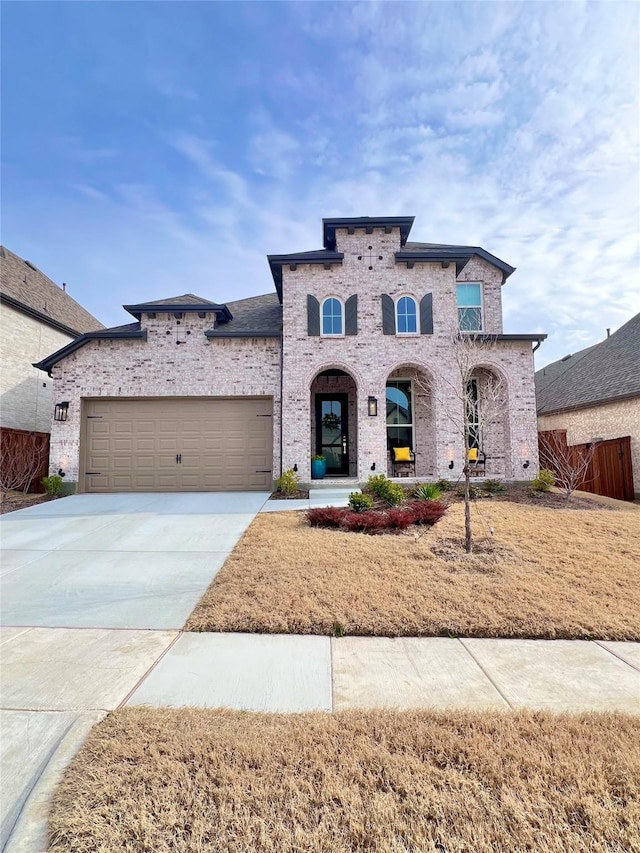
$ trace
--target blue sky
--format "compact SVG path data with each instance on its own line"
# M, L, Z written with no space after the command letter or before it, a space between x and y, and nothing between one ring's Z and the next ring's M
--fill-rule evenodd
M640 6L635 3L424 3L4 2L2 26L2 206L3 244L37 265L108 326L128 321L121 304L192 292L221 302L273 291L265 254L319 248L322 216L416 215L413 240L480 245L518 268L504 288L505 331L550 333L536 357L538 366L600 340L640 310L640 157L639 152Z

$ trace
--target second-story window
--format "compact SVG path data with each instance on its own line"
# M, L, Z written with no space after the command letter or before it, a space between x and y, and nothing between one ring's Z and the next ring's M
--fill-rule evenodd
M481 283L457 283L458 324L460 331L467 332L481 331L483 327L482 314L482 287Z
M344 334L343 311L343 306L340 300L334 297L331 297L324 300L321 313L322 323L322 336L340 336Z
M416 300L410 296L401 296L396 303L396 328L398 334L417 334L418 330L417 319L417 307Z

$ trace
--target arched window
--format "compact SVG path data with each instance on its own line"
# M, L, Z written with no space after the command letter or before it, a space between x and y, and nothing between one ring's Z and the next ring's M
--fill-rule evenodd
M340 300L334 297L331 297L324 300L322 304L322 336L340 336L344 333L343 310L343 306Z
M410 296L401 296L396 303L396 328L398 334L418 334L417 313L417 307L416 300Z

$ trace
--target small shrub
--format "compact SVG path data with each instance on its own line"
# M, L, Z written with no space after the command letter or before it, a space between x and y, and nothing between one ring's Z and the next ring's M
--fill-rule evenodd
M311 456L311 461L326 461L326 457L323 455L318 455L316 454Z
M533 490L539 492L549 492L551 487L555 482L555 477L554 472L547 469L541 469L537 478L533 479L531 485Z
M411 503L405 511L411 514L413 524L431 526L435 525L447 512L447 506L437 501L422 501L418 500Z
M386 514L377 511L371 510L360 512L353 512L349 510L343 510L343 526L348 530L354 532L361 532L372 533L384 529L387 525Z
M445 478L440 478L436 483L437 487L443 492L452 491L452 485L450 481Z
M420 500L438 500L441 496L442 492L437 484L426 483L418 486L415 490L413 494L414 497Z
M366 486L367 491L372 493L380 500L389 506L397 506L403 502L405 498L404 490L400 484L394 483L383 474L370 476Z
M297 490L299 479L298 474L292 469L288 469L277 479L276 483L278 491L285 495L293 495Z
M344 514L344 510L334 507L329 507L325 508L317 508L307 511L306 516L308 523L312 526L330 528L339 528L342 524Z
M400 530L405 529L414 523L414 517L409 508L401 508L403 509L391 508L386 514L386 527L389 529L393 529Z
M50 496L55 496L61 494L63 479L58 475L52 475L42 478L41 482L45 489L46 494Z
M367 494L363 494L362 492L354 492L349 495L349 506L356 513L368 510L372 510L374 506L374 502L371 496Z
M490 494L494 494L503 493L507 491L507 490L502 481L494 479L489 479L484 481L482 487L486 492Z
M476 486L470 483L469 490L470 499L474 500L482 496L481 490ZM465 488L463 484L462 486L458 487L456 491L456 495L461 498L465 498Z

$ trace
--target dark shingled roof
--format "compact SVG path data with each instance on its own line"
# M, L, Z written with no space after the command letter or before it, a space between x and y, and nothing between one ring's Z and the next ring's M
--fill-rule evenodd
M608 338L569 357L555 362L536 372L535 376L537 411L540 415L571 409L584 408L617 400L640 396L640 312Z
M131 305L124 305L123 308L139 320L143 312L151 313L167 309L184 312L192 312L201 311L216 312L219 322L225 322L233 318L226 305L215 303L192 294L183 294L183 295Z
M28 261L22 259L4 247L0 247L0 294L4 303L72 336L76 336L85 332L104 328L102 324L56 284Z
M282 333L282 307L276 294L272 293L227 303L228 307L233 315L233 319L222 326L206 332L207 337L211 339L225 337L280 337Z

